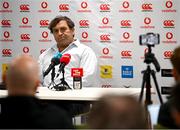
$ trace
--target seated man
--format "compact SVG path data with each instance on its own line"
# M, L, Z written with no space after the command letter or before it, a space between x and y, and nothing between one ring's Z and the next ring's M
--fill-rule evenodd
M73 128L72 123L72 119L68 117L65 111L60 109L55 106L49 105L45 103L42 103L35 95L40 82L39 76L39 72L38 63L30 56L26 55L22 55L14 59L10 65L6 75L5 80L7 87L8 92L8 96L0 99L1 110L0 115L0 128L34 128Z

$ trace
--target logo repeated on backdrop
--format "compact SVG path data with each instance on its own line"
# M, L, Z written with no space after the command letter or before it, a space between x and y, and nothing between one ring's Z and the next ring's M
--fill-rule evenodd
M121 77L124 78L133 78L133 66L121 66Z
M89 7L89 3L86 1L82 1L80 4L80 9L77 10L77 12L82 13L88 13L93 12L89 9L88 5Z
M99 5L100 12L110 12L111 11L110 4L100 4L100 7Z
M109 48L106 47L102 49L101 53L102 55L98 58L107 59L113 59L113 56L109 54L110 52Z
M110 34L102 34L101 36L100 34L99 40L100 38L100 42L107 43L111 43L111 38Z
M143 21L144 25L139 27L141 28L148 29L152 29L153 28L154 29L156 27L152 25L152 19L149 17L145 17Z
M59 7L59 12L69 12L70 11L69 4L68 4L62 3L64 4L60 4Z
M19 28L32 28L32 25L28 24L31 22L29 22L29 18L27 17L23 17L21 20L21 26L20 24Z
M170 95L172 93L173 87L171 86L161 86L161 94L164 95Z
M10 3L6 1L2 2L1 3L0 13L12 13L13 12L10 8Z
M101 26L98 27L101 28L112 28L112 25L109 24L109 18L105 17L103 17L101 21Z
M23 49L23 53L27 54L25 53L29 53L30 50L29 47L23 47L22 51Z
M41 34L41 39L39 39L39 42L51 42L53 40L49 39L49 33L47 31L43 31Z
M173 69L161 69L161 77L173 77L172 70Z
M37 11L40 13L50 13L51 11L49 8L48 2L44 1L43 0L40 4L40 9Z
M121 20L120 23L121 28L132 28L132 21L130 20Z
M5 48L3 49L2 50L2 57L12 57L12 50L8 48L9 49Z
M45 51L47 50L45 49L41 49L40 51L40 55L41 54Z
M24 33L20 35L21 42L30 42L31 41L31 37L30 34L26 33Z
M123 1L120 7L119 12L124 13L132 13L133 11L134 10L130 9L130 2L128 1Z
M49 20L45 19L43 19L39 21L40 28L47 28L49 24Z
M10 29L11 25L11 20L7 19L3 19L1 22L1 27L9 27Z
M100 65L100 77L103 78L112 78L112 66L108 65Z
M143 3L141 7L142 8L142 12L153 12L153 7L152 3Z
M132 59L132 51L128 50L123 50L123 52L122 50L120 54L122 59Z
M175 13L178 12L174 9L173 8L174 3L173 2L175 1L170 0L166 0L164 4L165 9L162 10L162 12L166 12L164 13L169 12Z
M165 59L170 59L173 54L173 51L169 50L166 51L165 50L163 54L164 58Z
M0 41L5 42L12 42L13 40L12 38L11 40L10 33L9 31L5 31L1 34L3 34L2 39L0 39Z
M85 19L81 19L79 22L79 28L89 28L89 20Z
M134 43L134 42L131 38L131 34L128 32L124 32L123 34L122 32L122 36L119 42L122 43Z
M165 33L165 38L162 42L166 44L176 44L177 42L174 38L174 34L172 32L169 32Z
M28 4L22 4L19 6L20 12L30 12L30 5Z
M173 20L164 20L163 23L164 28L175 28L175 21Z
M83 43L89 43L93 41L88 39L89 35L88 32L84 32L86 31L82 32L81 37L83 38L79 41Z
M144 55L140 57L140 59L144 59L145 58L145 54L148 53L148 48L145 48L144 51Z

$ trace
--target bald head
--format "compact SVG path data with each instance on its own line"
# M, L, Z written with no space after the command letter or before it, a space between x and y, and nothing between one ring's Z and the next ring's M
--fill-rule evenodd
M7 72L6 81L8 91L10 95L34 95L34 94L36 90L39 85L40 80L39 79L39 69L38 64L35 59L28 55L22 55L20 56L15 58L10 65Z

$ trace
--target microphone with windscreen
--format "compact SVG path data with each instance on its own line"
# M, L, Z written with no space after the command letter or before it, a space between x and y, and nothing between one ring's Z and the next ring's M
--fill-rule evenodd
M65 54L60 58L59 62L60 60L59 73L61 73L63 71L65 66L70 62L71 56L70 54Z

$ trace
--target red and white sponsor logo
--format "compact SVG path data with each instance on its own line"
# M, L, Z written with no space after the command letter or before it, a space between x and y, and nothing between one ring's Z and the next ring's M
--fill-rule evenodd
M147 26L148 25L151 23L151 18L147 17L144 18L144 22Z
M29 5L30 4L21 4L19 8L20 8L21 11L29 11L30 10Z
M146 3L142 4L142 10L152 10L152 4L150 3Z
M2 52L2 56L7 57L7 56L11 56L12 54L12 50L10 49L3 49Z
M80 20L79 23L80 27L88 27L89 25L89 20Z
M30 34L21 34L21 36L20 36L22 41L29 41L30 39Z
M82 77L83 75L83 68L72 68L71 71L71 76L74 77Z
M100 6L100 10L103 11L109 11L110 9L110 5L108 4L101 4Z
M27 17L23 17L22 20L23 25L24 24L28 24L29 20Z
M81 8L86 9L88 7L88 3L84 1L82 2L81 3Z
M23 51L24 53L28 53L29 51L29 47L23 47Z
M42 33L42 37L45 39L48 38L48 34L49 35L47 31L43 31Z
M1 21L2 26L11 26L11 25L10 21L12 20L8 20L5 19Z
M111 39L110 40L110 35L108 34L102 34L104 35L100 35L100 40L103 41L110 41Z
M105 16L102 20L103 25L104 24L108 24L109 23L109 19L106 17Z
M130 33L128 32L124 32L123 35L124 40L125 39L129 39L130 37Z
M122 58L131 58L132 54L131 55L132 52L127 50L126 51L122 51L121 54Z
M8 9L9 7L9 3L7 2L3 2L3 4L2 4L4 9Z
M109 49L107 48L103 48L103 51L102 49L103 54L108 55L109 53Z
M47 49L41 49L40 51L40 55L41 54Z
M166 0L165 6L168 8L172 8L173 4L174 3L170 0L168 0L167 2Z
M41 7L44 9L46 9L48 7L48 3L44 1L41 3Z
M173 51L165 51L164 54L164 58L168 59L171 58L172 54L173 56Z
M128 1L124 1L122 4L123 8L125 9L129 8L130 5Z
M120 23L122 27L131 27L131 20L122 20Z
M102 85L102 88L112 88L112 85Z
M39 26L48 26L49 24L49 20L40 20L39 24L41 25Z
M165 27L174 27L175 23L174 25L174 20L165 20L163 23Z
M60 4L59 6L59 10L64 11L68 11L69 9L69 4Z
M88 33L86 32L82 32L81 36L82 34L82 38L87 39L88 37Z
M6 31L4 33L3 32L4 38L8 39L10 37L10 33L7 31Z
M166 34L166 38L169 40L173 39L173 33L171 32L167 32Z

